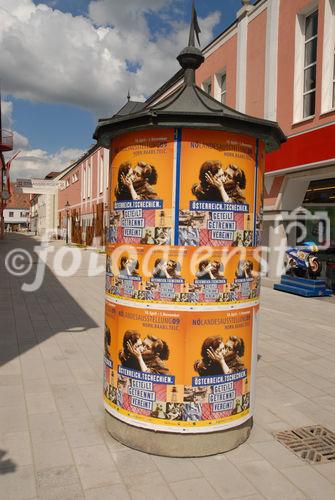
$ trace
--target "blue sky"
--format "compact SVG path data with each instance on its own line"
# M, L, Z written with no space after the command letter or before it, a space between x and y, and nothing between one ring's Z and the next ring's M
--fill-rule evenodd
M4 49L0 53L3 92L6 100L11 102L9 123L17 133L17 147L31 152L29 164L22 159L18 175L38 176L39 165L46 164L41 171L41 176L48 168L57 169L65 162L86 149L93 143L92 135L98 117L112 115L125 100L129 87L133 98L143 99L155 90L179 68L174 58L186 43L192 0L128 0L121 2L114 0L47 0L40 2L29 0L0 0L0 13L11 26L0 37L0 43ZM198 0L196 4L200 25L202 29L201 39L203 47L234 21L236 12L241 6L241 0ZM32 162L35 154L38 159L36 165ZM162 67L160 62L163 58L167 61Z

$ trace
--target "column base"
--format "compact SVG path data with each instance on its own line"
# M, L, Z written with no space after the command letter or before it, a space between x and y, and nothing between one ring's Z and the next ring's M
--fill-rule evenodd
M252 417L241 425L224 431L196 434L186 434L162 432L145 429L132 426L117 419L106 411L105 417L106 427L108 431L114 439L131 448L151 454L172 457L199 457L212 455L226 452L237 447L247 440L253 425L253 419Z

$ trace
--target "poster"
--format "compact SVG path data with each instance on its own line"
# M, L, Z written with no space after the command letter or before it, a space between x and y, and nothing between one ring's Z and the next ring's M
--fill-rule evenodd
M266 154L264 142L258 141L258 150L257 173L256 185L255 187L257 200L256 198L255 232L254 245L256 247L261 246L262 242L263 222L263 215L264 193L264 184L265 162L265 154Z
M251 363L252 347L253 308L242 308L244 309L207 312L197 312L190 314L186 339L187 350L185 360L185 382L190 384L184 388L185 419L191 422L205 422L209 425L223 424L249 414L250 404Z
M255 306L236 310L184 312L185 311L164 311L156 309L132 308L113 304L113 313L108 312L106 316L106 325L112 336L109 352L109 356L105 356L104 384L105 408L120 420L147 428L168 430L174 427L176 432L206 432L222 429L248 417L250 412L250 392L252 357L252 341L253 321Z
M142 270L142 261L145 247L122 244L106 244L106 283L105 287L106 293L116 297L125 298L134 298L139 291L143 289Z
M179 235L178 244L194 246L252 246L255 228L254 220L255 192L256 139L246 136L217 131L183 129L182 134L180 173Z
M215 247L201 247L199 248L189 248L189 263L191 278L189 285L189 293L191 297L197 305L215 305L219 306L225 304L258 300L260 292L260 256L255 249L239 248L232 249Z
M174 165L174 129L164 129L127 133L113 140L111 150L112 168L111 178L110 223L107 238L109 242L120 242L124 243L166 245L171 244L172 238L173 175Z
M197 305L216 305L258 300L260 290L260 255L257 249L242 247L229 248L225 247L188 247L168 246L162 247L139 245L109 244L107 248L106 269L106 293L111 297L147 303L179 304L192 306Z
M174 302L187 291L188 285L187 253L188 251L186 248L170 246L163 248L158 247L154 248L147 248L146 250L142 268L144 296L144 300L149 300L155 302L169 303ZM143 295L137 294L133 298L143 300Z
M265 145L254 138L220 131L154 129L124 134L112 141L110 220L106 249L106 305L104 389L105 409L128 424L155 430L179 432L207 432L227 429L242 423L251 417L253 369L256 354L254 349L256 330L255 320L260 289L260 251L263 181Z

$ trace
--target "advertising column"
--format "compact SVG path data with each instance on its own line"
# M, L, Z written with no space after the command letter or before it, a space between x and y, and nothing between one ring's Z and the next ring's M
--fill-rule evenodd
M136 427L173 433L205 433L224 430L240 425L252 416L254 367L256 360L255 342L260 282L260 260L257 246L260 240L262 205L262 179L264 148L255 138L225 132L190 129L155 129L146 131L127 133L113 140L112 147L110 222L107 247L106 284L105 372L104 391L106 410L117 419Z

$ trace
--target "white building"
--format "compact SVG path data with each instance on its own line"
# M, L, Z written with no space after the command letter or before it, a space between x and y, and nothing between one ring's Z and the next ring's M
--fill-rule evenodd
M6 230L21 229L27 229L28 227L30 212L27 208L8 208L4 210L4 218L5 226Z
M32 232L41 237L57 238L58 214L58 192L60 172L52 172L43 179L19 179L17 183L22 192L30 195L30 228Z

